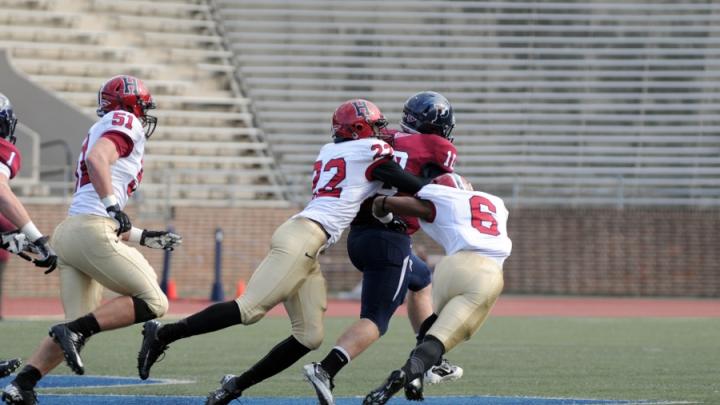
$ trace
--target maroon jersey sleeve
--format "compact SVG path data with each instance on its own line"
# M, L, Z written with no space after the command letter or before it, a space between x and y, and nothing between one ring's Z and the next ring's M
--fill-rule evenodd
M21 157L20 153L13 143L8 142L4 139L0 139L0 163L6 165L10 170L10 179L14 178L20 170L21 166Z

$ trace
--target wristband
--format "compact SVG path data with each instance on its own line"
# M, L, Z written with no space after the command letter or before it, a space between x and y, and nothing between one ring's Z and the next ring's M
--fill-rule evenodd
M101 200L105 208L107 209L107 208L118 204L118 200L117 200L116 196L112 194L102 198Z
M385 207L386 199L387 201L388 195L384 196L381 205L381 210L384 212L388 212Z
M21 228L21 232L27 236L29 240L34 242L35 241L40 238L44 236L43 235L38 229L32 221L30 221Z
M376 217L381 223L386 224L390 223L393 219L393 215L392 212L389 212L389 213L382 217Z
M138 243L140 243L144 230L139 228L133 227L132 227L129 232L128 241Z

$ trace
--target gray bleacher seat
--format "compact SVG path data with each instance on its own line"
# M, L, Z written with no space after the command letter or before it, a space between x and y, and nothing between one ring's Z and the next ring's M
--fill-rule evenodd
M720 167L720 103L716 67L720 58L717 6L709 3L681 3L548 1L544 2L393 1L339 2L328 0L214 1L259 120L292 188L308 196L307 176L318 148L330 140L328 126L334 107L348 98L363 97L375 101L396 127L405 98L420 90L435 90L444 93L454 105L457 124L454 134L459 152L457 170L493 191L523 204L584 203L606 205L677 203L685 197L687 203L719 201L712 178Z
M264 201L260 206L287 206L286 194L263 132L255 127L249 99L243 95L232 63L233 53L227 49L207 1L193 0L131 0L119 2L112 0L91 0L75 4L71 11L64 11L66 3L50 0L0 0L0 21L1 47L8 48L15 66L35 82L78 106L89 116L96 116L97 91L105 80L117 74L131 74L140 77L150 89L159 108L151 113L158 117L158 129L147 146L144 187L148 189L146 203L160 204L220 206L254 204L254 200ZM62 184L38 187L34 184L24 184L31 202L49 201L59 193L66 199L69 187ZM171 186L174 190L163 199L161 191ZM110 25L98 27L97 21L104 21L106 16Z

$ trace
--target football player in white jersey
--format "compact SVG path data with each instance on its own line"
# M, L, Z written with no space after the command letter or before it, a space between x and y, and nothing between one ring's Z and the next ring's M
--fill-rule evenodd
M473 190L469 182L455 173L448 173L434 178L433 183L425 186L413 197L378 197L373 202L373 214L383 223L391 221L394 215L418 216L422 230L444 248L446 256L436 266L433 277L433 314L428 320L431 325L423 340L411 353L410 357L402 368L393 371L384 383L366 396L363 405L383 405L403 387L408 400L423 400L423 376L444 354L472 336L482 325L501 292L503 287L503 263L510 254L512 245L507 233L508 211L500 198L490 194Z
M403 171L393 158L393 147L377 137L388 123L378 108L368 100L354 99L341 104L333 115L332 134L335 142L323 146L313 168L312 185L313 197L305 209L282 224L273 234L269 253L252 275L244 294L235 300L213 305L200 312L178 322L164 325L154 320L144 324L143 340L138 358L139 375L143 379L148 378L150 369L169 344L179 339L214 331L238 324L250 325L260 320L268 310L281 303L285 306L291 321L292 335L276 346L261 360L241 375L224 377L221 387L209 395L206 403L212 405L227 404L241 395L245 389L286 369L310 351L320 347L324 336L323 318L326 307L326 290L324 278L319 268L318 255L325 249L334 244L356 215L363 200L376 193L383 183L391 184L406 192L415 193L424 185L420 179Z
M82 147L78 161L76 186L68 216L54 231L51 243L58 253L61 284L61 295L66 318L69 322L51 326L50 333L16 377L3 391L2 398L8 404L36 404L34 387L41 378L64 360L76 374L84 374L84 368L80 353L87 339L94 334L143 322L164 315L169 302L157 283L155 272L139 251L121 241L128 240L153 248L171 249L181 242L179 236L162 231L148 231L133 227L128 216L123 210L130 196L142 178L142 162L145 143L155 128L156 118L147 114L155 106L150 93L141 80L131 76L122 75L111 78L101 88L98 95L98 114L101 118L91 127ZM120 295L102 305L101 300L103 286Z
M10 187L9 183L21 169L21 154L15 146L15 129L17 121L12 104L6 96L0 93L0 212L17 230L1 233L0 238L0 248L4 249L11 253L17 254L27 260L31 258L24 252L29 249L39 254L38 258L32 259L37 266L47 268L46 274L53 271L56 267L57 257L49 243L48 237L43 235L33 223L27 211ZM20 358L0 362L0 378L5 377L13 372L21 363Z

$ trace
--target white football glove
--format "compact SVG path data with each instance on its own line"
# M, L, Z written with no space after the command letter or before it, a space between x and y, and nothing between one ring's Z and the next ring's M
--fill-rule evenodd
M182 236L166 231L157 231L143 230L140 241L140 245L155 249L174 250L174 248L182 243Z

